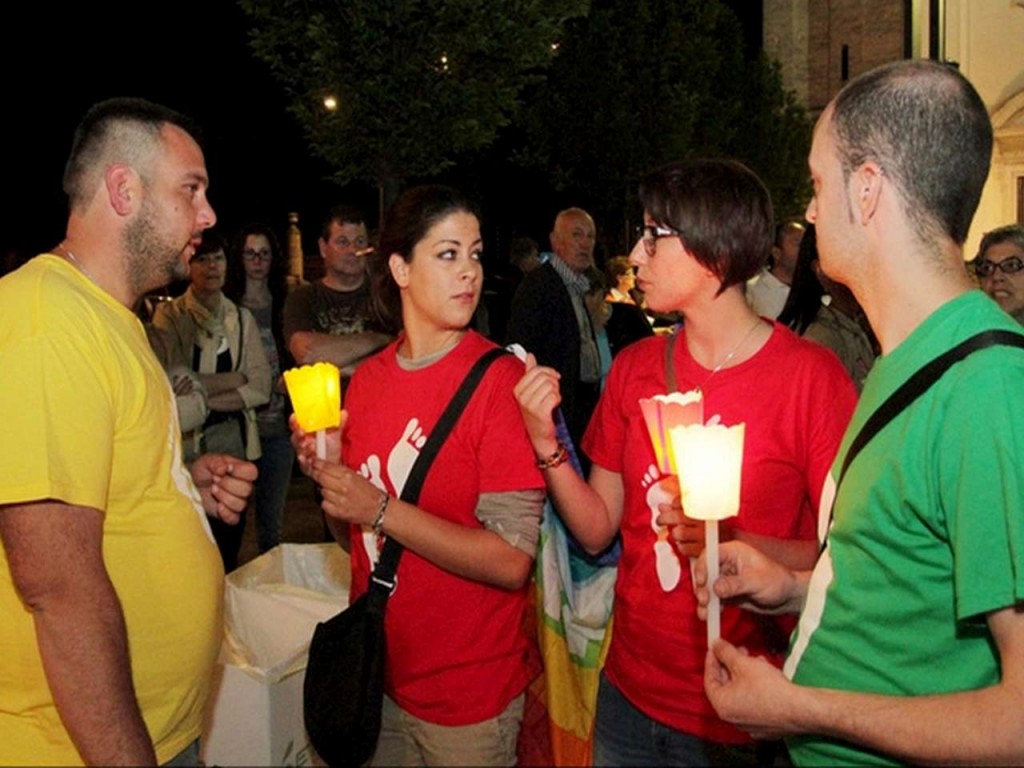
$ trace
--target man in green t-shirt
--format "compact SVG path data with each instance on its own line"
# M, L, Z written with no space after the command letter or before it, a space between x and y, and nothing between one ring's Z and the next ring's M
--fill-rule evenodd
M1024 351L992 346L960 362L873 438L852 463L836 495L835 476L855 436L872 413L921 366L983 329L1020 330L1016 323L973 286L964 268L962 247L988 172L993 140L987 111L976 91L955 68L929 61L901 61L869 72L847 85L825 110L816 126L809 162L815 192L806 217L816 224L822 269L851 288L864 309L884 353L870 373L821 499L822 554L813 572L792 572L737 542L723 544L717 595L763 612L801 611L784 673L722 640L709 653L705 677L707 693L720 715L759 737L786 737L794 764L1024 763L1024 426L1013 393L1024 391ZM697 579L707 573L701 560ZM707 588L698 595L706 606Z

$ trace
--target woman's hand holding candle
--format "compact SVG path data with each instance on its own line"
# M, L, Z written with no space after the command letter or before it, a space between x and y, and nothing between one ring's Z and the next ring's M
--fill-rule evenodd
M706 545L706 527L703 521L687 517L681 503L681 499L678 495L670 504L659 504L659 515L655 522L660 526L668 528L670 537L680 556L691 558L698 558L704 550ZM719 539L721 543L733 539L733 529L728 523L722 522L719 527Z
M291 442L296 453L300 469L305 475L310 476L312 469L312 461L318 457L317 449L317 432L310 433L303 430L295 416L288 417L291 431ZM340 413L340 422L337 428L322 430L324 446L324 458L327 462L339 463L341 455L341 438L347 414L343 409Z
M284 371L283 375L295 413L295 420L304 432L316 433L316 455L323 460L327 456L326 439L326 431L339 426L341 415L340 373L337 367L331 363L319 362L313 365L306 365Z
M382 491L359 473L348 468L343 465L314 458L311 463L310 477L316 482L320 489L322 497L321 507L328 516L340 521L366 526L373 525L381 508Z

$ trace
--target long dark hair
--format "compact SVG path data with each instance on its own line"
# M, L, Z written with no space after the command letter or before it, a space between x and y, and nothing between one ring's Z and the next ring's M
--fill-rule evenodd
M370 270L373 308L381 325L390 332L397 332L402 326L400 291L391 274L388 262L392 254L397 254L407 263L411 261L414 248L434 225L452 213L467 212L480 219L476 206L461 192L451 187L439 185L423 185L410 188L401 194L386 214L380 230L377 248L370 257Z
M777 320L801 335L815 319L821 306L821 300L825 291L813 268L813 262L818 259L815 226L809 223L806 228L799 247L797 260L786 302Z
M271 328L277 346L282 369L286 366L289 359L287 346L284 341L282 314L287 291L284 255L281 250L280 243L273 230L268 225L258 222L253 222L241 227L234 236L228 256L229 265L224 291L225 295L240 306L245 291L246 281L243 252L247 238L252 235L261 235L267 239L271 252L270 268L268 274L267 283L271 296Z

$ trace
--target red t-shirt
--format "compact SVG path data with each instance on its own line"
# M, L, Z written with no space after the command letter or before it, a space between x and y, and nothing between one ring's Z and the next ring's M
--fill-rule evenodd
M386 617L387 654L386 691L405 711L430 722L450 726L471 724L496 716L522 691L537 668L535 641L522 631L528 589L511 592L456 576L406 549L399 564L397 589L389 600ZM417 371L402 370L396 360L397 341L359 366L349 385L345 405L349 415L343 439L344 463L397 497L424 441L473 364L493 344L474 332L468 332L459 345L437 362ZM469 527L482 528L475 516L479 493L544 488L512 389L524 371L521 363L509 354L493 362L428 472L417 506L425 511ZM352 527L352 598L366 591L370 566L367 546L376 553L376 538L359 527Z
M639 341L622 351L613 364L607 384L582 445L594 464L621 474L624 488L623 547L615 593L613 635L605 669L609 679L631 702L652 719L695 736L725 743L750 741L746 735L718 718L704 693L703 676L706 649L706 624L698 619L688 563L682 562L669 542L659 542L653 525L658 503L669 499L657 484L661 477L638 401L666 391L665 362L666 336ZM822 487L856 402L856 392L845 369L830 350L800 338L776 322L770 339L751 359L712 375L689 356L684 329L679 331L673 357L680 392L703 386L705 422L719 415L724 426L746 423L739 515L727 521L734 528L777 538L815 539L817 509ZM792 630L792 623L726 606L722 613L722 637L754 654L766 654Z

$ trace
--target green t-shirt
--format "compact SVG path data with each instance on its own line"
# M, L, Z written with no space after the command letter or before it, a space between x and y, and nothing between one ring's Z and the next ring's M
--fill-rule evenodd
M977 352L955 366L876 436L852 463L840 489L827 547L815 570L785 672L800 685L900 696L914 696L979 689L999 682L999 656L985 621L985 614L1024 601L1024 422L1017 397L1024 389L1024 352L1016 348L994 347ZM835 477L854 436L887 397L924 364L973 334L993 327L1019 331L1020 327L979 291L972 291L939 308L891 353L876 360L832 470ZM895 764L885 756L824 737L804 736L789 742L795 764Z

